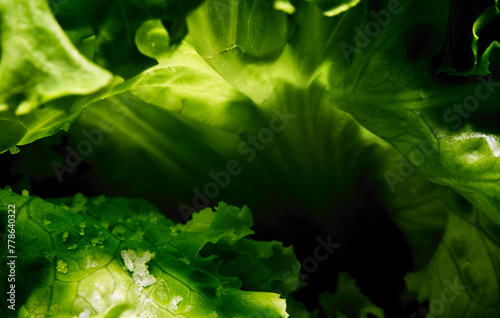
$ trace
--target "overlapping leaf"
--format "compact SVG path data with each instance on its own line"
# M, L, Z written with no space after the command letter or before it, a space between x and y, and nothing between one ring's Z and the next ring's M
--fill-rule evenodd
M451 186L493 219L500 223L500 189L498 181L499 165L498 130L496 126L500 93L497 73L482 77L449 78L433 74L432 61L445 41L447 6L434 6L429 10L425 2L401 2L394 14L390 13L389 2L383 2L380 8L385 14L378 17L358 6L345 14L363 18L350 25L346 32L341 32L335 40L340 46L336 54L335 63L330 78L331 87L335 89L332 100L335 105L349 112L366 128L388 141L411 162L412 166L423 170L428 178L438 183ZM430 143L435 150L430 156L419 152L421 143ZM372 32L367 29L375 24L379 25Z
M240 291L242 282L249 286L254 274L249 266L245 272L228 270L225 266L226 259L204 258L199 252L209 243L214 246L231 246L238 243L241 250L235 249L233 253L240 254L247 240L245 236L254 233L248 228L253 224L250 212L245 206L242 210L220 203L216 213L209 209L200 212L188 225L177 225L160 214L147 201L141 200L96 198L88 199L80 195L68 200L57 199L50 203L36 197L20 196L6 190L0 190L1 215L6 219L10 205L15 205L15 248L13 253L8 248L7 240L2 241L2 255L16 255L16 300L20 316L33 315L44 317L54 314L58 317L80 315L92 316L99 314L120 313L128 310L142 317L183 315L190 317L287 317L285 300L275 293ZM291 266L296 262L291 251L273 242L261 242L259 249L261 253L260 259L272 258L277 264L284 262ZM18 312L4 310L4 314L11 316ZM223 274L218 270L221 265L225 269ZM7 308L6 300L2 300L3 308Z

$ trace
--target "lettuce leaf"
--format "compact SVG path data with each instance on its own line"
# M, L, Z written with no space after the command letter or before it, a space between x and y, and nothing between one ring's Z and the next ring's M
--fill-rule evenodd
M154 60L140 52L136 43L137 37L142 38L138 31L144 22L155 19L161 20L168 32L168 37L166 43L159 43L164 50L168 51L182 40L187 33L186 20L187 14L201 3L201 0L192 0L180 2L173 0L150 0L138 2L131 0L124 1L120 0L90 1L77 0L73 1L57 2L52 9L62 28L70 35L75 45L81 47L85 46L89 48L85 51L94 62L115 74L124 78L129 78L156 64ZM154 46L157 42L151 42L150 45Z
M130 77L155 64L154 60L141 53L135 42L137 31L144 22L156 18L169 27L166 42L160 45L167 51L174 49L175 44L184 38L187 29L179 26L185 24L186 15L201 2L193 1L180 5L175 1L150 1L146 4L138 4L133 1L51 1L52 9L46 0L34 1L1 1L0 15L2 23L0 69L0 126L3 132L0 138L0 154L10 149L13 154L18 151L16 146L28 144L34 141L54 134L61 130L68 130L70 126L84 111L85 107L99 99L126 78ZM155 38L149 38L148 46L154 46ZM120 8L121 14L116 14L116 8Z
M2 1L0 14L2 19L0 74L2 81L0 85L0 110L10 110L17 115L23 115L49 101L66 95L75 94L86 95L106 85L111 79L111 74L85 59L71 44L69 40L52 15L46 1Z
M384 201L394 220L405 236L413 250L416 267L405 277L407 289L404 299L412 299L416 295L420 305L408 313L409 317L452 317L496 317L498 313L498 302L500 298L498 276L498 250L500 243L498 236L500 226L449 187L444 187L427 181L421 172L415 171L413 175L405 180L394 192L390 191L383 195ZM399 163L395 161L390 171L397 171Z
M352 32L339 33L336 42L360 46L343 52L353 53L344 57L342 51L336 51L336 64L330 74L330 84L337 89L331 100L336 106L350 113L366 128L386 140L408 159L412 166L421 169L429 179L437 183L451 186L496 222L500 222L500 212L498 180L498 131L495 127L498 101L500 97L498 72L485 76L467 76L460 78L437 75L432 71L432 60L447 40L446 34L448 10L459 10L444 3L432 6L430 11L426 1L400 3L395 14L388 12L390 1L383 1L381 7L385 12L383 20L358 6L347 12L357 19L348 27ZM375 23L379 25L377 36L368 36L364 27ZM419 150L419 143L431 143L430 148L436 150L427 156ZM473 51L472 45L458 51L446 58L456 57L460 51L467 56L467 50ZM353 38L360 42L353 44ZM493 37L498 32L492 30Z
M500 297L499 282L499 251L500 247L499 226L481 212L473 208L465 209L459 206L453 206L453 208L447 211L448 218L444 235L427 266L418 272L410 273L406 278L408 289L417 293L420 301L429 301L429 315L450 318L459 315L465 317L496 317L500 311L498 301Z
M2 66L6 69L1 124L0 151L17 152L16 147L67 129L85 111L82 117L65 135L68 141L51 149L51 143L57 143L60 136L37 143L48 156L25 154L21 168L27 177L34 168L63 188L68 174L81 173L94 184L96 193L140 196L169 207L170 217L187 221L195 211L224 200L240 206L251 203L259 228L267 229L267 235L289 241L308 241L310 233L326 234L338 229L335 239L353 238L349 225L381 201L412 247L417 273L408 275L408 287L433 306L443 287L442 274L460 276L456 283L474 287L443 309L444 316L493 316L498 292L493 280L485 282L496 274L494 235L483 230L483 225L495 233L500 220L497 113L500 61L498 50L498 1L471 3L463 1L314 1L222 0L190 1L186 7L175 1L146 1L147 6L139 6L133 1L72 1L51 7L59 27L42 1L19 4L48 19L24 31L33 44L47 36L63 56L51 58L49 46L42 46L40 55L68 74L69 82L35 69L33 78L23 73L19 79L28 86L16 87L17 66L31 70L31 64L41 65L18 47L5 55L6 46L12 47L14 20L32 21L26 10L16 10L17 4L2 4ZM239 292L239 287L265 291L290 289L277 275L292 260L289 249L271 255L275 242L262 249L259 244L242 238L249 230L225 236L210 232L186 239L194 244L183 251L191 257L189 266L198 268ZM156 245L141 251L126 238L128 263L149 258ZM197 215L187 226L168 225L181 233L206 230L196 222L211 222L210 217ZM476 232L466 249L457 248L455 233L461 237ZM41 82L58 88L49 94L35 86ZM131 307L117 307L115 311L138 310L133 302ZM483 282L489 288L486 297L478 288ZM66 268L54 262L53 273ZM169 254L181 259L181 254L169 249ZM114 7L122 9L122 15L115 14ZM147 282L152 277L136 274ZM127 236L135 239L140 230ZM269 298L262 296L267 309ZM473 262L477 253L481 261Z
M339 279L337 289L335 294L327 293L320 295L320 301L328 317L345 318L365 318L369 317L384 318L385 316L383 311L372 303L366 296L362 294L354 280L345 273L341 273Z
M184 225L176 224L162 215L147 201L129 199L100 197L91 199L79 195L69 199L54 199L53 203L25 194L19 196L8 190L0 190L1 216L7 219L8 210L15 204L15 247L12 253L6 238L2 243L2 256L16 255L16 300L19 307L19 316L64 317L79 315L91 316L105 314L118 317L121 312L129 311L142 317L181 315L188 317L279 317L287 317L285 300L262 285L259 289L263 292L244 291L239 288L255 285L254 279L262 279L254 269L261 267L258 263L270 258L275 265L281 262L286 266L297 266L291 247L287 248L276 242L254 242L245 237L251 234L252 218L247 206L240 209L222 203L214 210L206 209L196 214L190 222ZM211 245L211 251L230 248L235 257L258 253L253 266L232 269L234 260L217 254L204 256L199 251ZM281 278L281 272L277 270L269 275L270 282ZM10 315L15 312L9 310L3 313ZM3 299L4 308L10 305ZM7 275L4 266L1 273Z
M84 58L71 43L52 15L46 1L0 1L1 33L0 86L0 122L2 133L0 140L0 153L10 149L15 153L15 146L26 144L43 137L49 136L68 126L81 114L82 108L75 105L64 107L60 105L45 106L47 102L69 95L84 95L89 94L105 86L111 81L112 75Z

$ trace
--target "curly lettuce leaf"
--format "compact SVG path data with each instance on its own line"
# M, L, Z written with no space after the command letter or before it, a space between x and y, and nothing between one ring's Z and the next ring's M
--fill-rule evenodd
M385 166L385 157L394 154L383 142L361 127L359 123L388 141L405 156L410 170L419 168L434 182L452 186L493 219L499 219L497 168L497 131L494 124L498 96L495 72L488 78L451 79L432 73L432 61L445 42L449 7L446 3L381 1L364 1L348 11L329 18L314 3L292 1L294 14L289 6L278 12L270 1L252 1L241 4L236 1L207 1L188 18L190 34L175 54L167 54L169 35L159 20L149 21L139 27L135 37L139 51L157 60L157 65L100 95L99 100L90 97L84 106L94 102L68 136L74 152L66 148L58 160L51 162L57 182L76 169L83 160L92 164L89 176L111 192L141 194L159 203L174 202L174 213L187 219L197 206L212 205L221 198L238 205L251 202L259 221L281 225L273 235L294 239L307 228L324 234L336 226L340 212L353 216L360 197L379 186ZM424 201L411 190L400 196L387 196L386 206L396 211L394 218L402 227L417 253L418 268L424 267L433 256L427 249L441 239L447 217L431 210L446 210L446 204L433 191L439 187L428 186ZM473 114L465 115L455 105L478 93L487 97ZM416 176L398 168L386 181L389 188L412 182ZM214 250L230 258L233 250L220 245L217 250L209 246L201 251L213 257ZM222 266L204 267L210 273L235 268ZM208 265L207 259L199 259L200 264ZM335 107L351 113L353 118Z
M287 210L294 211L293 224L305 217L312 225L320 214L331 220L331 206L341 206L354 197L347 189L370 173L370 167L377 167L381 151L372 149L379 141L363 129L348 115L331 107L329 96L331 92L327 82L327 61L323 62L333 44L328 42L332 35L324 27L334 27L342 17L327 18L314 4L302 2L293 16L277 11L267 1L252 1L240 4L236 1L207 1L188 18L190 35L174 54L167 55L148 46L149 37L160 43L168 38L157 19L141 26L137 44L141 51L158 60L158 64L115 88L88 109L77 125L68 132L73 155L65 150L61 159L48 163L54 168L50 176L62 181L77 168L79 161L100 162L93 166L92 176L99 175L101 186L109 191L124 191L133 195L141 194L155 202L176 202L179 211L175 217L189 217L190 211L200 206L213 204L213 195L237 205L251 202L254 211L277 211L275 220L286 219ZM360 153L348 168L341 169L331 161L342 162ZM330 43L319 50L312 50L311 43L323 41ZM78 146L91 141L91 150L79 153ZM317 211L317 216L302 216L306 210ZM215 178L219 189L209 189ZM144 193L151 186L152 180L158 180L152 190ZM308 14L318 19L307 20ZM126 190L122 185L126 183L130 185ZM333 198L330 193L340 193Z
M500 241L498 240L499 226L449 187L444 187L426 180L424 175L414 167L413 174L407 178L393 191L387 190L382 197L395 222L404 234L413 250L414 268L405 278L407 289L404 299L412 299L416 295L420 304L414 308L408 317L450 317L497 317L500 299L498 273L499 268L497 257ZM388 164L389 171L396 172L401 169L403 160L394 160L393 164Z
M265 76L288 75L283 83L276 86L263 102L257 103L227 81L210 67L190 45L185 43L170 57L158 56L159 65L122 84L121 91L89 106L76 125L66 133L68 144L75 152L70 154L65 144L54 147L60 154L55 157L47 143L38 165L52 181L51 187L69 189L68 184L86 168L91 167L82 176L82 181L99 180L92 190L110 195L142 196L164 207L169 217L179 220L189 220L192 211L224 200L235 205L249 203L255 214L256 225L267 238L288 242L308 242L300 247L304 259L316 248L318 235L336 243L356 235L338 225L343 217L358 221L364 215L360 197L371 203L378 181L385 185L379 170L387 153L396 154L385 143L360 127L349 115L330 106L323 76L316 74L306 81L298 68L285 68L292 56L290 51L280 57L279 71ZM221 266L220 270L247 270L260 274L248 285L250 290L266 289L289 292L299 266L286 269L274 258L268 259L258 253L248 253L232 260L231 265ZM222 249L215 254L231 258L231 249ZM320 272L309 275L312 280L323 281ZM79 153L87 143L91 143L91 150ZM289 273L284 280L273 273ZM30 155L26 151L20 155L29 160ZM213 255L212 249L205 248L203 252ZM25 170L34 166L23 164ZM79 163L74 154L83 160Z
M0 127L4 133L0 138L0 153L9 150L14 153L18 151L16 146L24 145L67 129L83 112L88 105L115 89L124 76L128 78L157 63L150 56L150 50L166 56L175 49L175 45L182 40L187 32L185 18L201 1L182 2L172 1L153 1L137 4L133 1L51 1L51 9L46 0L7 2L0 5L2 21L0 75L3 80L0 86ZM154 31L143 25L159 20L161 27L157 26Z
M500 282L498 281L500 265L498 256L500 252L500 227L489 218L479 211L471 207L465 209L458 205L452 205L453 211L448 210L448 219L444 235L436 249L430 263L423 269L417 272L409 274L406 278L408 289L417 293L420 301L429 301L429 314L441 317L495 317L499 315L500 309L499 301L500 297Z
M320 295L320 301L328 317L341 318L366 318L370 317L383 318L385 317L383 310L374 305L366 296L362 294L355 282L347 273L341 273L339 277L337 289L335 294L329 293L324 293Z
M248 4L231 7L230 14L213 15L213 19L197 20L197 15L220 10L214 1L202 6L188 19L191 34L175 53L168 56L152 49L138 39L138 45L142 52L157 59L159 64L126 81L87 109L81 119L65 134L70 142L58 146L59 156L39 163L42 167L52 166L53 171L45 170L52 182L51 187L68 189L65 182L84 171L82 178L97 186L91 190L113 195L141 196L163 206L171 218L188 220L193 211L223 200L235 205L250 204L258 227L266 237L288 242L308 242L300 247L304 259L316 248L318 235L335 243L356 235L343 228L329 236L344 217L358 221L364 215L360 197L372 204L380 179L381 160L391 148L361 127L350 115L332 107L329 98L332 91L328 83L329 48L335 47L330 30L341 20L341 16L328 18L314 5L303 1L293 16L286 15L261 2L251 8ZM141 26L141 32L151 37L166 38L158 20ZM265 35L269 47L264 47L251 36L263 33L260 21L267 21L278 27ZM287 291L291 286L272 279L263 282L268 274L262 273L261 285ZM214 39L209 44L214 50L202 55L204 38ZM317 50L311 46L316 40L328 43ZM310 274L310 280L322 281L321 273ZM233 50L224 50L233 44L240 47ZM239 23L230 23L236 16ZM245 260L242 256L235 265ZM309 15L319 19L308 20ZM224 51L214 57L210 54Z
M2 1L0 6L1 26L1 43L0 76L2 80L0 84L0 113L5 118L6 109L18 115L23 115L49 101L66 95L77 94L83 95L91 93L107 84L112 79L110 74L87 60L74 48L52 15L46 1Z
M232 245L226 243L222 243L215 245L208 245L203 248L201 252L206 258L212 256L221 261L220 272L227 276L237 276L241 278L245 290L260 291L271 291L279 293L286 296L289 292L294 290L298 284L298 273L300 266L291 247L285 248L278 242L264 242L249 240L241 240Z
M379 8L385 12L383 16L374 16L370 11L358 6L348 11L345 16L346 32L338 32L335 41L344 47L332 52L336 57L329 80L333 92L331 100L334 105L350 113L366 128L386 140L408 159L412 166L421 169L429 179L440 184L451 186L495 221L500 223L500 190L498 181L499 165L498 130L495 125L498 111L497 107L500 96L498 74L491 74L487 77L446 78L434 74L431 69L432 61L445 41L448 7L446 3L432 5L432 10L428 10L428 2L401 2L390 11L392 1L383 1ZM436 150L428 156L419 150L420 143L431 143L431 148Z
M331 50L336 49L338 44L332 40L342 29L343 13L328 18L320 7L322 3L335 9L344 4L338 4L344 1L294 1L293 15L287 10L274 10L269 2L262 0L255 0L242 3L229 0L216 1L208 0L195 10L187 20L190 31L186 39L210 67L229 83L256 103L261 104L274 94L273 88L285 82L301 87L309 85L315 78L325 76L332 57Z
M368 171L377 166L387 147L376 147L380 141L364 130L348 115L328 106L328 96L318 79L301 87L288 82L276 87L264 103L258 104L230 85L216 73L188 46L182 46L175 57L147 71L128 84L128 90L91 105L73 129L67 133L70 147L77 151L79 143L92 142L92 151L79 155L86 162L100 162L88 173L93 177L99 178L102 186L108 191L133 195L141 194L157 203L175 202L177 211L170 216L189 218L189 212L200 206L213 204L213 200L224 200L236 205L251 202L252 208L263 216L284 220L293 224L305 216L312 225L322 216L331 221L335 217L330 213L332 206L341 206L355 196L348 189L367 175L379 178ZM74 167L65 150L59 158L46 164L54 164L49 176L64 182L79 167ZM341 169L331 161L340 162L352 161L350 165ZM295 231L284 227L289 236ZM300 211L316 211L307 215ZM288 211L295 211L291 218ZM112 129L101 129L107 125ZM266 211L274 211L270 216Z
M149 156L133 151L127 151L127 161L114 162L112 170L104 164L95 167L116 178L128 177L117 173L118 165L134 174L133 165L145 160L143 176L156 170L147 167L161 167L160 173L166 170L164 181L176 180L180 184L171 195L176 201L191 204L192 198L185 195L196 187L203 187L210 179L205 175L213 169L222 169L233 159L250 163L243 173L253 179L253 184L231 185L236 202L248 202L244 194L252 187L258 189L264 179L269 188L278 189L271 200L266 199L270 194L265 187L252 195L261 202L276 202L275 207L283 206L281 200L290 200L290 195L300 198L304 207L326 211L325 206L334 204L335 199L327 199L331 188L341 188L340 179L346 179L329 164L328 159L349 154L351 145L338 145L338 149L328 149L339 134L358 134L357 124L341 112L331 109L328 100L329 91L321 57L327 56L327 49L310 50L312 40L328 42L329 33L322 28L331 27L340 21L340 17L330 20L313 4L300 1L299 11L292 17L276 10L266 1L257 1L240 4L235 1L226 3L207 2L188 18L191 32L187 42L194 43L198 52L192 50L188 43L183 44L176 54L170 55L151 46L167 48L169 37L159 20L151 20L141 26L136 35L138 50L158 60L158 65L127 81L83 100L65 102L70 105L78 104L82 111L89 104L99 100L87 114L81 125L69 131L78 146L91 131L96 144L105 143L99 148L117 154L116 149L145 149ZM67 162L50 162L58 181L64 179L66 173L71 173L75 167ZM274 140L269 147L250 145L250 138L259 137L259 133L265 138ZM90 150L76 156L92 158L99 154L94 151L98 145L92 145ZM147 178L143 177L132 183L135 190L142 191ZM109 121L116 130L108 135L101 125L103 121ZM315 33L311 38L296 30L297 24L303 31ZM160 186L153 194L158 198L163 192ZM350 173L360 175L365 172L357 172L353 163ZM297 167L305 167L304 172L296 175ZM318 19L311 21L304 18L310 14ZM294 184L294 189L288 190L283 184ZM307 164L314 153L315 165ZM284 203L296 211L294 202ZM272 24L273 28L262 29L263 24ZM330 121L342 123L331 128ZM197 156L201 156L205 159L200 165ZM363 139L353 145L365 145ZM361 166L370 166L368 158ZM61 20L65 11L60 7ZM175 131L184 131L181 137ZM330 180L330 174L339 174ZM305 105L315 105L310 110ZM235 45L237 49L226 50ZM329 133L321 133L322 128Z
M75 0L55 4L52 8L62 28L72 36L72 40L80 47L89 46L85 41L91 42L91 48L88 53L93 61L115 74L125 78L129 78L156 64L155 60L141 53L136 43L137 36L142 37L138 32L142 24L155 19L160 20L168 32L168 38L166 43L151 41L148 45L153 46L159 45L165 54L172 50L171 45L179 43L187 34L186 17L190 11L197 7L203 1L199 0L180 1L172 0L151 0L138 2L130 0L125 1L121 0L91 1Z
M61 98L70 95L87 95L108 84L111 79L111 74L84 58L71 43L52 15L46 1L2 1L0 4L1 32L0 85L0 126L2 133L0 140L0 153L10 149L15 152L15 146L25 144L37 139L51 135L73 122L82 112L76 107L70 107L60 104L49 106L45 104L54 100L63 100L67 103L69 99Z
M246 272L219 271L227 261L200 255L202 248L208 244L228 246L239 244L239 250L232 250L237 256L244 250L248 235L253 233L249 228L252 224L251 212L245 207L240 209L221 203L215 212L208 208L200 212L187 225L178 225L162 216L148 201L117 198L113 199L101 197L91 199L78 195L71 199L53 199L54 204L35 197L17 195L7 190L0 190L1 216L7 220L8 205L15 205L16 213L15 231L16 237L15 253L17 257L16 296L20 316L28 315L65 317L74 315L117 317L122 313L128 311L142 317L182 315L190 317L287 317L285 300L275 293L246 291L240 290L243 283L254 279L256 273ZM296 261L287 249L273 242L259 244L263 257L275 258L292 266ZM2 256L10 255L7 246L7 240L2 241ZM12 310L4 314L13 315Z

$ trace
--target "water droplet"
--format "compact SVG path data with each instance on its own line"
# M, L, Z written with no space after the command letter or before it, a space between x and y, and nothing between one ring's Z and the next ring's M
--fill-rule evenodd
M182 301L183 299L183 297L179 296L174 296L171 300L168 305L168 309L171 311L177 311L178 309L178 303Z
M57 268L56 266L57 271L64 274L68 272L67 264L62 260L59 260L57 264Z
M101 245L103 244L104 240L106 240L106 237L102 235L97 236L99 237L95 237L91 239L92 246Z

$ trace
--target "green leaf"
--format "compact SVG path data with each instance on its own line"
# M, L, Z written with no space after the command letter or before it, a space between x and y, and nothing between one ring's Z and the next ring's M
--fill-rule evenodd
M415 269L420 269L427 266L433 256L435 250L441 240L444 233L447 221L447 212L453 206L465 201L450 188L441 186L429 181L425 177L417 168L413 166L413 173L405 178L397 179L399 174L403 169L404 157L394 155L387 163L385 173L387 185L380 189L381 199L392 219L399 227L413 251L413 256Z
M206 245L200 253L207 256L212 255L221 263L219 271L227 276L238 276L242 281L245 290L264 291L271 291L279 293L286 296L298 286L298 272L300 268L300 264L296 259L292 247L284 248L280 243L275 241L269 242L262 242L247 240L243 240L231 245L226 243L222 243L215 245Z
M3 118L6 109L15 110L16 115L23 115L51 100L64 96L74 94L88 94L106 85L111 79L111 75L87 60L74 48L52 15L46 1L41 0L33 1L18 1L14 2L4 0L0 2L1 30L1 45L0 76L2 80L0 84L0 113Z
M61 317L80 315L107 317L117 317L127 310L135 314L147 317L158 315L168 316L181 314L189 317L287 317L285 300L275 293L245 291L241 290L240 274L245 282L253 279L251 273L218 272L218 267L223 268L226 261L214 262L214 258L200 255L201 249L209 243L217 249L220 243L226 248L238 243L239 249L232 250L236 255L250 253L255 250L245 237L251 233L252 217L247 207L240 209L221 203L215 212L210 209L203 210L186 225L178 225L162 216L148 201L116 198L112 199L101 197L90 199L78 195L71 199L54 199L52 203L33 197L17 195L7 190L0 190L1 216L7 220L9 205L15 205L15 221L16 293L19 315L54 315ZM289 266L298 262L279 243L259 245L260 253L275 258L279 262L289 262ZM6 239L2 241L2 256L11 255ZM6 300L2 300L3 308L7 308ZM7 275L3 266L2 275Z
M445 41L448 8L445 4L433 6L430 11L425 2L401 2L396 14L387 14L383 17L390 22L384 28L371 13L359 6L347 11L345 21L351 31L339 34L335 42L358 48L334 51L335 61L330 74L330 86L335 88L331 100L334 105L350 113L366 128L386 140L408 159L412 167L421 169L428 178L437 183L451 186L495 221L500 223L499 185L496 177L499 172L499 158L497 119L497 106L500 96L498 74L483 77L458 79L446 78L433 74L431 66L434 57ZM367 36L369 22L378 23L379 27L376 36ZM379 7L389 13L389 3L385 0ZM419 147L421 143L429 144L427 153ZM348 22L350 13L357 21Z
M239 206L251 201L251 208L263 217L271 210L276 219L300 220L302 211L315 211L314 219L324 218L332 221L335 217L330 211L333 206L341 206L355 196L348 189L369 174L374 179L381 177L368 172L378 166L388 147L379 147L380 140L361 128L350 116L329 106L328 95L319 79L299 86L294 83L285 82L276 87L263 103L256 103L229 84L205 64L203 60L188 46L181 46L171 59L143 73L137 79L124 83L128 90L102 100L89 107L74 129L68 132L71 147L75 149L92 135L92 151L82 156L87 162L99 162L89 174L99 179L103 187L116 194L141 195L159 204L172 201L177 207L172 213L171 218L189 217L186 206L197 209L223 199ZM65 180L69 172L57 170L49 173ZM57 162L72 170L64 155ZM336 164L346 160L353 164L342 168ZM110 131L101 128L105 122L111 125ZM287 209L297 212L290 218Z
M384 318L385 316L383 310L374 305L366 296L362 294L355 282L347 273L341 273L339 276L337 289L335 294L329 293L324 293L320 295L320 303L324 308L326 313L329 317L348 318L366 318L371 317Z
M448 212L448 219L445 233L430 262L427 267L418 272L409 274L406 278L408 289L417 293L420 301L429 301L431 315L447 318L460 316L465 317L492 317L497 316L500 309L499 305L500 293L498 277L499 277L500 260L498 256L500 252L500 227L478 210L461 210L457 205L452 212Z
M329 42L331 35L322 28L334 26L341 18L328 19L313 5L303 2L294 22L286 13L275 11L270 3L263 1L241 4L235 2L209 2L197 9L189 19L191 34L188 42L193 42L197 51L189 44L184 42L174 54L163 54L161 50L151 49L149 42L158 43L157 48L167 44L169 38L156 19L143 23L136 35L138 47L144 53L158 59L159 64L133 78L81 99L66 101L66 105L76 105L79 115L88 104L96 102L77 126L69 132L74 148L85 141L89 131L94 137L91 149L84 159L94 160L97 156L103 159L96 168L105 180L114 183L123 178L133 178L136 163L146 160L146 168L128 190L160 202L166 195L178 203L192 204L193 190L211 182L208 174L224 170L233 159L241 165L243 176L231 178L231 193L227 198L237 204L252 201L256 208L261 204L270 210L284 205L296 210L309 208L327 214L328 206L338 204L329 195L333 189L343 189L344 173L353 176L344 178L353 182L371 166L370 150L363 150L364 145L377 143L348 116L330 106L327 62L322 63L333 43L315 50L311 45L313 40ZM354 163L350 169L341 171L329 162L330 158L340 161L352 151L367 153L359 162L360 172ZM261 152L261 146L250 146L250 139L268 134L273 123L277 132L270 131L272 143ZM61 120L47 121L52 133L66 124L61 113ZM355 142L331 146L344 135L356 135ZM162 176L160 184L151 191L143 193L147 187L159 172ZM65 171L74 171L71 164L67 169L53 171L60 181L65 178ZM114 160L121 151L126 151L128 160ZM101 128L103 123L112 123L113 133ZM305 32L291 32L296 22ZM128 149L144 149L149 155L144 159L142 153ZM240 48L231 53L225 49L236 44ZM46 133L34 135L22 144L32 141ZM316 18L311 21L304 18L310 13ZM297 208L292 195L303 207ZM235 17L244 23L231 23ZM120 169L126 169L130 174L119 173ZM62 7L58 17L65 17ZM297 167L307 167L298 174ZM272 25L271 31L261 23ZM310 157L316 158L314 164L310 164ZM219 50L224 52L211 59ZM54 162L52 158L48 165L54 166ZM69 164L64 160L59 165ZM374 157L380 156L375 150Z
M435 58L433 62L436 72L454 76L485 75L490 74L489 67L489 62L491 50L499 47L497 32L500 19L500 13L498 9L498 1L495 0L496 6L493 1L477 2L450 1L450 13L448 22L447 37L443 48Z
M190 32L187 38L188 42L193 45L201 57L226 80L253 100L257 102L262 102L273 87L269 72L270 68L282 52L292 31L292 21L286 13L274 9L269 1L263 0L240 1L226 0L208 0L189 17L188 24Z
M0 153L43 137L49 136L62 129L66 129L84 110L74 104L74 97L64 97L70 95L87 95L108 84L111 80L110 74L87 60L75 49L52 15L46 1L1 1L0 6L1 26L2 30L1 43L0 76L2 80L0 84L0 128L3 132L0 138Z
M39 139L53 135L62 130L67 131L70 127L81 115L88 105L106 96L112 88L116 90L120 88L119 84L123 81L121 78L114 78L109 87L85 96L69 96L50 101L26 114L19 116L15 114L14 110L9 110L0 112L0 127L7 132L0 137L0 153L11 150L11 153L17 153L16 145L20 146L28 144Z
M486 34L494 32L500 22L500 13L498 0L495 0L496 6L492 6L485 9L483 13L479 17L475 23L473 28L474 36L472 47L475 58L475 70L470 74L486 75L490 74L490 57L495 49L496 54L500 48L500 40L498 37L495 39L488 38ZM482 38L484 34L485 38Z
M136 42L150 41L148 45L160 45L158 49L166 53L172 50L171 44L177 44L183 39L187 32L187 28L181 26L186 24L185 19L188 13L200 4L202 0L192 0L181 2L170 0L151 0L139 2L132 0L107 0L103 1L93 0L89 1L79 0L58 3L52 8L62 28L67 32L73 34L74 42L79 43L93 36L93 50L92 57L95 62L115 74L125 78L129 78L154 65L155 61L141 53L137 46ZM168 42L156 42L155 38L144 38L145 34L138 33L142 25L150 20L161 20L168 30L169 38Z
M51 2L51 9L45 0L1 3L0 12L2 19L0 74L2 81L0 85L0 128L6 132L0 139L0 153L54 134L62 129L67 130L82 113L87 105L113 89L122 79L112 77L108 70L116 75L130 77L155 64L153 57L168 56L175 48L187 33L187 29L177 27L185 23L186 15L202 1L195 0L181 5L175 1L154 1L138 4L133 1L64 1ZM164 24L177 26L167 33ZM87 58L94 61L105 69L90 62ZM107 86L107 90L92 94ZM86 95L83 99L73 95Z
M383 201L395 222L404 234L413 251L415 266L412 272L407 275L406 280L408 292L404 298L412 299L416 293L419 303L429 301L430 313L426 316L445 317L496 317L500 295L498 291L498 262L497 257L500 241L498 235L500 229L498 225L450 188L441 186L426 180L422 173L413 167L414 171L393 191L387 191L382 196ZM396 173L401 169L403 160L395 158L388 165L388 171ZM422 316L426 309L423 304L408 316ZM486 298L484 293L489 293Z

